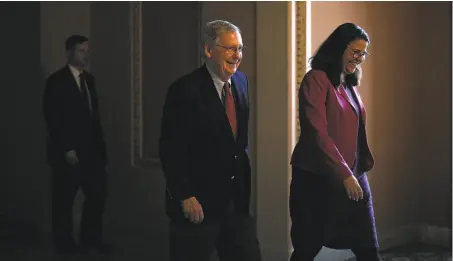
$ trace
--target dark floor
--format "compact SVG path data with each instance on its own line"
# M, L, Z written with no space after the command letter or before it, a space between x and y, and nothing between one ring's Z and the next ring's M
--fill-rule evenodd
M107 257L95 256L80 256L76 258L68 258L56 256L50 243L50 236L44 237L35 232L34 236L22 236L26 234L29 235L33 228L25 226L22 222L19 227L16 222L10 223L3 220L0 224L0 255L0 261L57 261L61 260L78 261L102 261L106 260L111 261L165 261L165 258L159 255L162 251L152 251L149 244L150 240L145 237L122 235L109 235L108 238L115 242L124 242L121 246L115 246L115 250L113 254ZM452 250L434 246L420 245L412 245L383 252L381 255L383 261L452 261ZM128 231L133 235L142 234L136 231ZM346 261L355 261L354 257ZM331 261L343 261L341 260L328 260ZM265 260L269 261L275 260Z
M440 247L423 245L414 245L412 246L408 246L397 249L395 249L381 253L382 261L452 261L452 255L451 250ZM357 259L353 258L347 261L354 261Z
M120 261L132 260L136 261L143 260L152 261L140 255L140 251L134 251L134 249L124 249L121 251L117 250L113 255L107 257L97 256L89 256L85 255L74 258L61 257L54 254L51 247L43 247L39 248L33 247L15 247L8 250L4 249L0 249L0 260L5 261L67 261L102 261L106 260L111 261ZM452 255L450 250L431 246L410 246L385 252L381 256L383 261L452 261ZM353 258L346 261L355 261L355 258Z

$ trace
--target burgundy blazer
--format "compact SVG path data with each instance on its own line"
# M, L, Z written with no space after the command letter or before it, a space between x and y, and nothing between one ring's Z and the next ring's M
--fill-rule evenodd
M346 93L340 91L339 86L334 87L328 78L325 72L318 70L311 70L303 77L299 92L299 116L301 133L297 144L294 149L291 160L291 165L309 172L326 175L343 180L353 174L352 169L358 144L360 152L357 173L362 173L371 170L374 164L374 160L367 141L365 125L366 121L365 109L356 87L351 87L361 110L361 118L356 112L349 100Z

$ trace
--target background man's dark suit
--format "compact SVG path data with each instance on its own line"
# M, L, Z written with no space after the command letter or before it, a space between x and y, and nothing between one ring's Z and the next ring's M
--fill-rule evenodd
M93 76L84 70L81 85L84 77L88 89L91 106L85 102L76 80L69 67L65 66L50 76L47 80L43 99L44 115L48 130L48 140L47 151L48 161L52 168L52 221L55 243L56 247L65 250L74 246L74 241L72 235L72 211L73 203L78 187L82 188L86 199L83 206L83 214L80 235L81 243L87 245L94 244L101 240L102 216L106 195L106 173L104 168L106 164L106 150L98 108L98 103ZM73 166L69 165L65 158L65 152L75 149L79 163Z
M248 152L248 127L249 111L248 84L246 76L238 71L231 77L232 89L236 107L236 115L238 126L237 136L235 141L223 104L205 65L176 81L169 87L163 112L160 142L160 157L167 182L166 201L167 213L171 220L170 248L181 255L193 255L190 249L194 247L202 261L203 253L211 251L217 246L218 254L229 260L256 260L258 248L253 221L249 214L251 173ZM184 218L180 201L194 196L201 205L204 213L204 221L200 224L191 224ZM227 252L236 246L216 242L216 233L224 233L222 225L224 221L230 226L230 236L235 237L235 245L249 252L241 257L229 256ZM231 218L231 211L237 214L240 218ZM245 255L251 259L243 259ZM186 235L185 241L182 234Z

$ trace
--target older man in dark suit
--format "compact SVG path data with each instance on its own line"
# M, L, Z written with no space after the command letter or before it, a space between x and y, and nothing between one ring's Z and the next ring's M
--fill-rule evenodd
M98 107L98 100L95 88L94 77L84 69L88 62L88 38L78 35L74 35L66 39L67 65L47 78L43 99L44 115L48 131L48 144L47 149L48 161L52 168L52 219L54 242L57 252L67 254L73 254L77 248L72 234L73 228L72 210L74 199L79 187L83 190L85 201L83 207L83 215L81 223L80 242L84 249L103 251L107 250L101 239L102 217L107 191L107 175L105 169L107 163L105 145Z
M215 248L220 260L249 261L257 261L261 259L258 241L256 237L255 223L249 212L251 181L251 171L248 153L248 138L249 106L248 83L246 75L237 70L242 60L243 44L239 28L229 22L220 20L207 23L204 33L206 63L201 67L177 80L169 87L163 112L160 142L160 157L167 183L166 196L167 213L170 218L170 261L208 261Z

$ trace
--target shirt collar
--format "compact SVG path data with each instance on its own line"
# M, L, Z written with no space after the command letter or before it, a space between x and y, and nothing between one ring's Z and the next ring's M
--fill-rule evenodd
M80 70L73 66L74 65L68 64L69 67L71 72L72 72L72 73L76 78L80 76L79 75L83 73L83 70Z

